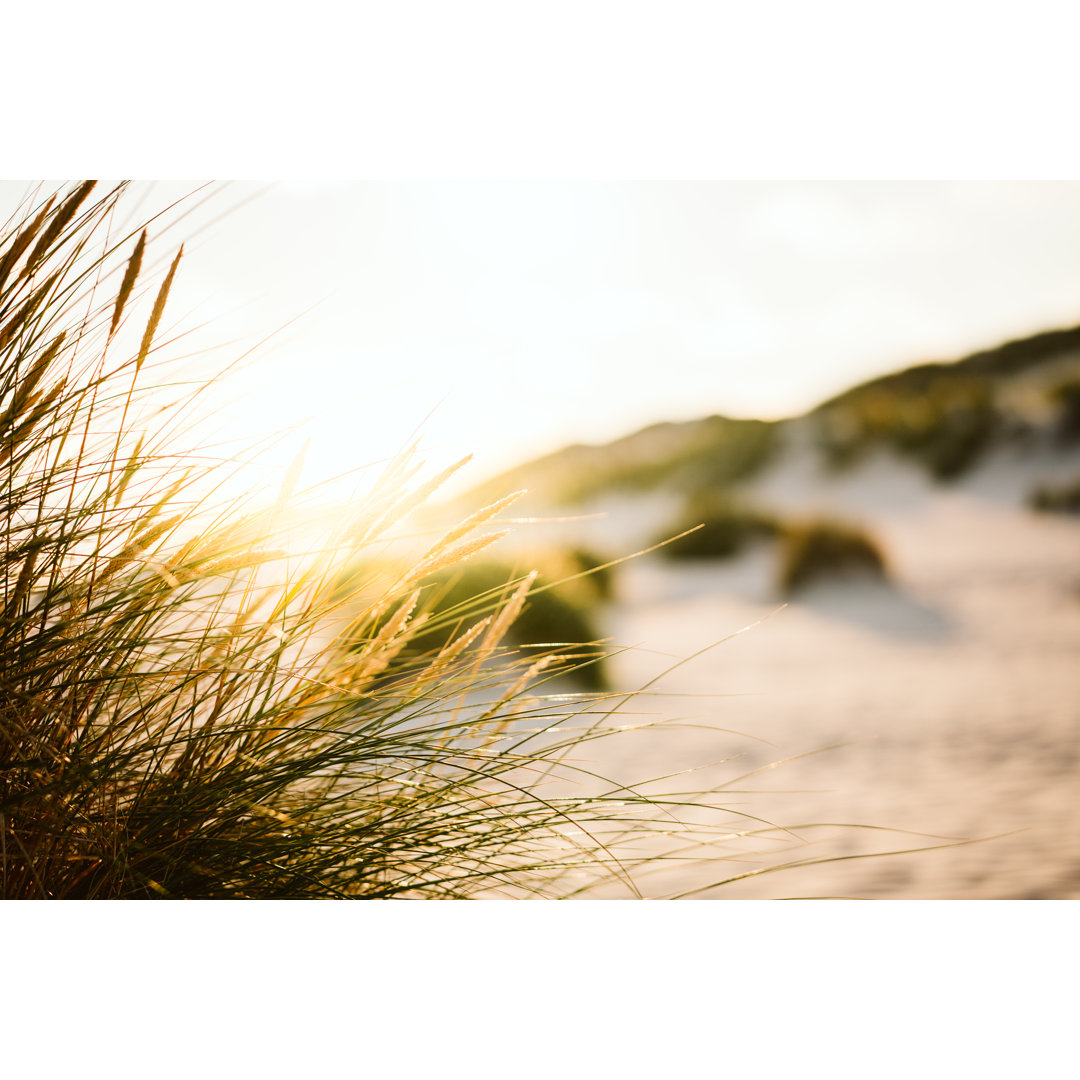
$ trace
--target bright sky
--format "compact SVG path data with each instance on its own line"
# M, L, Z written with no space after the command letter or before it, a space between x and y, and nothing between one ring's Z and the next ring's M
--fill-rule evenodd
M774 417L796 413L861 379L923 359L947 359L1016 336L1080 322L1080 183L689 182L685 183L335 182L231 185L161 239L161 259L201 224L230 211L189 241L169 311L188 325L212 321L193 342L236 342L216 355L222 363L295 318L231 387L244 404L231 432L244 439L314 418L285 442L283 462L310 436L306 479L320 478L392 454L420 425L434 464L475 453L459 487L572 441L606 441L652 422L717 414ZM154 186L147 206L191 188L173 183ZM7 184L7 204L25 187Z

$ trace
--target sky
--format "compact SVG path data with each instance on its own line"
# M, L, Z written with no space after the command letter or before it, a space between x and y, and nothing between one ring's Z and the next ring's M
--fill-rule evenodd
M170 300L171 325L189 329L186 348L215 348L207 362L221 366L261 342L242 371L222 384L229 435L241 440L289 429L277 451L283 467L309 439L305 479L318 480L390 455L419 433L437 466L472 452L475 461L457 482L462 488L570 442L603 442L657 421L691 419L714 413L771 418L795 414L865 378L927 359L948 359L1028 333L1080 323L1080 182L368 182L217 183L195 195L188 216L155 237L159 274L178 242L185 241L185 259ZM143 211L162 206L197 184L137 184L129 206ZM25 184L3 185L7 206L24 192Z

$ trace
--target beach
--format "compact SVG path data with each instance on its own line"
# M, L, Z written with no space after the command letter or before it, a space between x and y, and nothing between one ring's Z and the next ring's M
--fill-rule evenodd
M937 485L908 465L882 455L843 475L824 474L806 455L791 453L754 486L754 497L790 512L827 512L856 519L871 531L888 555L889 581L822 582L784 602L775 585L775 552L766 544L730 561L671 562L651 553L618 567L617 602L606 611L606 631L619 650L611 665L617 687L650 687L622 709L622 719L668 719L674 727L594 744L592 767L623 782L694 767L687 785L729 784L724 806L789 829L731 841L737 853L699 863L660 862L639 884L643 895L736 898L831 896L908 899L1080 898L1080 519L1027 510L1022 498L1036 478L1068 475L1076 459L1054 453L992 457L959 484ZM547 534L613 551L618 542L642 546L663 518L661 500L626 499L584 509L605 516L546 528ZM756 874L781 863L839 857L844 860ZM850 856L927 847L938 850L868 858ZM752 875L715 889L712 882L744 873ZM615 883L597 896L629 895Z

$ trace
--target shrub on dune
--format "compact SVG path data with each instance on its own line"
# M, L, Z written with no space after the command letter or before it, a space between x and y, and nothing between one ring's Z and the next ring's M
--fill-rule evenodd
M678 519L670 523L658 539L658 543L673 536L680 536L658 549L661 555L670 560L710 559L726 559L740 554L753 542L775 538L783 528L780 519L775 515L725 494L708 492L692 498ZM687 535L678 535L692 529Z
M589 584L592 578L574 555L554 551L531 561L538 568L523 605L504 635L505 644L525 649L525 655L538 656L537 649L558 650L565 658L561 665L566 676L585 690L607 690L603 652L598 645L603 636L595 618L600 586ZM526 578L510 564L485 557L437 572L427 580L417 610L425 620L387 674L391 678L398 669L431 650L444 648L453 638L502 603ZM573 572L588 573L587 577L567 580Z
M845 523L822 518L788 525L785 529L780 549L779 586L783 594L789 595L817 582L857 578L881 580L887 576L886 559L878 543L862 528Z
M567 582L567 587L571 587L584 603L591 601L606 602L614 600L616 595L615 566L601 555L591 549L575 546L553 553L556 560L560 561L564 568L557 574L564 579L574 578Z
M920 459L937 480L950 480L960 476L976 462L1001 424L987 387L974 384L945 397L939 404L931 426L899 441L900 447Z
M1073 443L1080 439L1080 379L1071 378L1060 382L1051 388L1049 395L1050 401L1056 412L1055 434L1059 441L1066 444Z
M828 464L835 468L847 468L862 460L874 447L887 447L916 461L937 480L950 480L960 476L975 464L1003 423L995 405L992 387L986 378L915 370L886 379L881 384L858 387L820 408L815 413L817 440Z
M1029 495L1028 504L1032 509L1042 512L1080 514L1080 475L1072 480L1056 484L1050 483L1040 485Z

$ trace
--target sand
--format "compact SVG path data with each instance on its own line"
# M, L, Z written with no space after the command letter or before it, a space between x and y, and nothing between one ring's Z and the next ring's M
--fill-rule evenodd
M827 479L804 454L793 453L757 486L758 497L790 511L818 509L858 517L885 545L892 569L892 584L843 583L817 587L783 607L773 588L774 552L762 547L735 561L673 564L649 555L619 568L619 601L609 610L607 630L617 644L636 647L616 657L613 671L620 686L640 686L688 655L753 623L748 630L670 672L632 710L694 721L701 729L613 740L596 751L595 765L622 780L737 757L702 774L721 782L775 761L847 742L851 744L777 766L741 784L729 804L775 823L851 823L981 842L888 858L856 859L759 875L696 895L708 898L819 896L949 899L1080 898L1080 520L1031 513L1022 498L1035 480L1076 471L1077 458L1053 453L993 460L959 485L939 487L908 466L881 456L840 479ZM946 839L837 827L796 829L764 840L742 841L740 859L689 866L671 864L640 883L643 893L657 897L703 889L724 876L797 860L947 843ZM622 538L629 552L663 524L664 501L620 500L601 522L562 527L564 536L610 549ZM616 886L599 895L627 895Z

